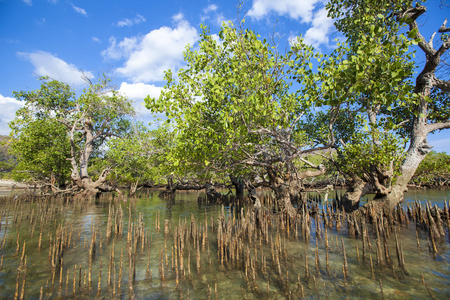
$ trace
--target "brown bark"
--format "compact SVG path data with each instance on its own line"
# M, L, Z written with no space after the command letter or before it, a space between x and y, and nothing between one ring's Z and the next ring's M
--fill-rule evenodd
M433 35L431 40L427 42L421 34L416 19L426 12L426 7L421 6L411 7L399 15L400 19L404 17L411 19L409 23L409 29L417 32L415 38L419 41L418 45L424 53L426 57L426 62L423 69L416 78L415 93L419 95L418 103L414 108L413 124L410 133L410 144L405 159L402 164L400 169L401 173L396 179L396 181L387 192L379 192L375 199L380 202L385 213L391 213L398 204L404 200L404 192L407 191L407 186L421 162L432 148L428 143L427 139L427 135L433 131L450 128L450 120L433 121L428 119L428 109L429 97L433 88L437 88L447 92L450 88L450 82L441 80L437 78L435 72L441 61L441 57L450 47L450 40L448 37L437 50L433 46ZM446 20L439 30L439 32L447 32Z
M173 184L173 178L171 177L170 176L167 180L167 182L166 189L157 196L163 199L169 199L174 197L176 190L176 185Z
M211 183L207 183L205 187L205 191L206 191L207 198L214 200L220 198L221 198L221 194L216 191L215 187Z
M104 171L97 181L93 181L91 178L87 177L84 178L79 180L76 180L75 183L80 190L81 188L83 194L87 196L94 196L96 197L100 194L105 191L116 191L120 193L120 191L114 188L107 186L101 187L105 184L107 173L109 174L109 170L106 172Z
M88 173L88 167L90 158L94 150L94 142L96 138L93 133L94 129L91 120L82 114L80 118L74 122L74 123L71 127L62 120L60 121L70 129L69 136L71 147L71 156L70 160L72 168L71 176L72 180L78 188L82 190L82 193L86 195L97 196L104 190L114 190L120 192L119 190L107 187L101 190L100 186L104 185L107 177L111 170L106 168L95 182L91 179ZM75 141L75 132L80 130L83 132L85 139L84 148L77 152L77 145Z
M202 185L194 183L174 183L172 177L168 177L168 182L166 186L166 189L158 195L158 197L163 198L169 198L169 199L174 197L177 190L200 190L206 188L206 185Z
M317 166L310 164L313 167L317 170L308 170L298 173L292 173L288 171L280 175L280 170L276 170L273 166L267 168L267 172L269 179L269 187L275 192L278 206L281 211L286 212L293 219L297 214L297 209L292 206L291 198L296 196L303 189L302 180L306 178L314 177L322 175L326 173L326 168L322 165Z
M131 183L130 188L130 195L131 197L135 195L138 189L137 186L138 188L139 179L137 180L136 181Z
M292 218L296 217L297 211L292 205L290 196L289 179L290 175L285 176L287 180L285 180L279 176L273 168L268 168L269 183L272 190L275 192L278 206L281 211L285 212Z
M365 195L370 189L370 185L366 182L358 178L351 181L347 190L340 200L338 204L339 208L349 212L353 211L359 208L360 201L361 197Z
M235 188L236 198L239 199L243 199L244 197L244 181L240 178L233 175L228 176L230 177L231 182Z
M254 205L254 209L256 210L260 210L262 206L259 198L257 194L256 189L253 185L249 183L248 185L249 197L252 202Z

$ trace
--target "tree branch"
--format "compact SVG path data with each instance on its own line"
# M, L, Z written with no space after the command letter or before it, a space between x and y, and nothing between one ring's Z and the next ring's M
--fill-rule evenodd
M415 7L411 7L401 14L400 17L402 19L404 18L411 19L411 22L407 22L409 23L410 32L414 29L418 30L417 31L416 38L420 40L419 43L419 47L426 53L430 55L433 55L435 51L426 41L424 37L421 34L419 30L418 25L416 21L418 17L419 17L427 11L426 7L421 5L419 5Z
M326 170L327 169L322 166L320 169L312 171L313 170L308 170L297 174L298 179L303 179L312 177L316 177L325 174Z
M426 132L429 133L430 133L436 130L446 129L450 128L450 120L448 120L444 122L435 123L431 124L427 124L426 127Z
M446 27L447 21L447 19L445 19L445 20L441 26L438 31L440 33L450 32L450 27Z
M107 176L110 174L111 170L110 168L105 168L101 173L97 181L94 182L94 187L96 188L103 184L106 180Z
M443 41L442 45L441 46L437 51L436 56L442 56L450 47L450 40L448 37L447 40Z
M443 91L449 92L450 90L450 80L447 80L447 81L435 78L435 86Z
M299 160L312 167L313 168L318 169L316 168L320 168L316 165L315 165L307 160L301 157L299 157Z

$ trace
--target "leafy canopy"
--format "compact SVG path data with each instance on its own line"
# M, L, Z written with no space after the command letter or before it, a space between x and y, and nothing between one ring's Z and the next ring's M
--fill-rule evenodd
M310 60L313 56L311 48L298 41L293 50L281 56L276 48L249 29L236 28L231 24L225 24L221 29L218 41L213 37L207 28L203 26L198 50L188 47L185 52L186 68L180 70L175 78L170 70L166 72L166 86L158 99L146 97L146 107L155 112L165 112L169 122L175 123L176 145L168 158L178 170L186 173L194 172L208 178L215 174L232 173L236 175L255 174L258 168L266 168L281 162L292 161L294 153L309 143L303 134L294 127L304 111L311 107L312 99L300 91L292 91L291 69L295 66L299 74L304 73L298 80L304 84L312 67Z
M26 103L24 107L18 110L15 119L9 124L12 130L13 141L11 147L13 152L18 158L20 171L32 172L42 178L57 176L59 182L64 183L68 178L70 172L72 179L88 177L87 169L90 164L89 160L92 155L101 155L100 146L110 137L119 135L128 129L134 110L131 101L121 96L115 91L109 88L109 79L105 77L94 83L87 79L88 86L78 98L70 86L62 82L45 77L41 77L41 86L38 90L14 92L15 98Z
M121 138L114 138L109 141L107 145L108 149L102 163L109 165L112 169L112 176L117 178L122 182L126 182L130 183L138 181L142 182L163 183L166 175L170 173L170 167L167 163L166 157L173 146L174 134L169 123L165 122L153 129L149 129L140 123L135 124L127 135Z
M70 146L65 126L54 119L55 115L50 111L41 109L50 103L56 106L60 106L74 101L74 95L69 86L57 81L54 80L43 83L40 90L14 92L16 99L21 101L25 101L25 106L19 109L16 113L16 118L8 124L12 130L11 134L10 153L17 157L18 164L13 173L13 178L17 180L26 180L31 179L40 180L55 180L60 184L65 183L70 177L70 163L67 158L70 156ZM44 81L48 78L40 78Z

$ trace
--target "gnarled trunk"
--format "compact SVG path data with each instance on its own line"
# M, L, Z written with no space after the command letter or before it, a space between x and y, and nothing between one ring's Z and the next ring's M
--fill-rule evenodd
M161 192L158 196L159 197L163 199L169 199L174 197L176 192L177 186L176 184L173 184L173 178L170 176L167 180L167 184L165 190Z
M166 189L159 194L158 197L165 199L173 199L177 190L198 190L205 189L207 185L202 185L195 183L188 183L190 182L182 183L184 182L179 183L175 183L173 182L173 178L171 175L168 179L168 182L166 186Z
M390 213L399 203L403 201L404 193L407 189L407 185L413 176L419 165L426 155L432 148L427 141L427 135L436 130L446 129L450 128L450 119L446 119L433 122L434 121L428 119L429 98L432 88L436 88L446 92L450 91L450 81L437 78L435 72L441 61L441 57L450 49L450 39L447 37L445 41L440 45L438 49L434 49L433 44L433 39L427 42L420 33L416 19L426 12L426 8L421 5L417 6L408 8L399 15L399 18L410 18L411 22L408 22L410 33L415 31L415 38L419 41L418 46L426 54L426 61L422 70L416 79L415 93L419 96L418 103L415 110L412 127L410 134L410 145L405 159L401 167L401 174L397 179L390 192L379 199L383 202L383 207L384 211ZM446 19L439 30L441 33L450 31L446 24Z
M271 184L271 187L274 191L276 195L277 201L278 206L281 211L285 211L291 218L295 217L297 213L297 209L294 208L291 202L291 199L289 189L290 191L289 186L286 182L280 182L276 184Z
M282 178L276 174L276 173L272 168L268 168L269 183L272 190L275 192L277 201L278 207L281 211L285 211L291 218L295 217L298 211L293 207L291 202L290 193L289 182L287 182Z
M269 184L272 190L275 192L279 209L286 212L292 218L297 215L297 209L292 206L291 197L300 192L299 188L302 189L302 180L306 178L319 176L325 174L326 168L322 165L314 166L317 170L307 170L299 173L291 174L289 171L282 175L280 175L272 168L267 169L269 180Z
M389 214L393 212L396 206L404 200L404 193L408 190L407 186L413 176L419 165L431 149L431 147L428 143L426 138L427 132L419 127L412 133L411 144L407 152L407 154L400 168L400 175L396 179L394 184L383 189L376 188L371 186L370 183L359 178L353 179L347 191L340 200L339 207L348 211L352 211L359 208L359 199L367 193L371 192L373 187L375 191L375 196L372 202L376 202L376 207L381 208L385 214ZM376 178L371 180L376 180Z
M130 194L131 198L133 196L135 196L135 194L136 194L139 181L139 179L135 180L137 181L131 183L130 186Z
M257 210L261 209L262 206L259 198L257 194L256 189L253 185L249 183L248 185L249 197L252 202L254 205L254 209Z
M78 161L77 161L75 137L75 133L79 122L82 123L83 116L77 121L75 122L71 128L70 133L71 155L70 161L72 168L71 177L76 186L81 189L83 194L97 197L102 191L116 191L120 193L119 189L108 187L101 188L101 186L105 184L107 177L111 170L108 168L103 170L98 179L94 181L91 179L88 173L88 168L90 157L94 150L94 142L95 138L93 134L93 128L92 121L86 117L84 121L83 130L86 138L84 148L79 153Z
M222 196L221 194L217 192L213 184L209 183L208 182L205 186L205 191L208 199L212 200L216 200L221 198Z
M228 176L230 177L231 182L235 188L236 194L236 199L243 199L244 197L244 181L240 178L233 175Z
M401 173L396 179L395 183L389 187L388 192L384 192L379 190L375 193L374 201L379 203L378 206L382 207L385 213L389 214L394 210L396 206L404 200L404 193L408 190L407 186L413 176L419 165L431 148L428 144L425 137L418 141L417 137L416 137L410 147L400 169ZM359 178L353 180L347 191L340 200L339 207L348 211L352 211L359 208L359 202L360 198L372 190L371 184Z
M349 212L353 211L359 208L360 202L361 197L365 195L370 189L370 185L366 182L358 178L351 181L347 190L344 194L339 201L338 206L339 208Z
M407 153L407 155L401 167L401 175L397 179L391 190L387 195L383 195L380 197L375 196L376 200L383 202L383 209L385 213L389 213L393 211L397 205L404 200L404 193L408 190L407 186L413 176L419 165L425 157L427 153L431 150L431 146L428 143L425 136L424 138L422 135L422 139L416 136L412 141L411 145Z
M116 191L120 193L116 188L106 187L102 188L101 186L105 184L106 178L109 173L109 170L104 170L97 180L93 181L90 177L80 178L75 179L74 181L77 187L81 189L84 195L97 197L104 191Z

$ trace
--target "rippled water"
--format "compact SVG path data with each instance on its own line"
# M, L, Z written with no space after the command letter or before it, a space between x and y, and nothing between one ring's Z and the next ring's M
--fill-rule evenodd
M402 298L420 299L430 298L447 299L450 295L450 250L448 228L444 228L446 236L437 241L437 255L430 252L428 231L416 230L415 223L403 224L395 229L403 249L406 273L398 267L394 240L392 233L386 243L393 264L379 268L376 259L376 234L369 228L371 248L363 261L361 238L349 238L344 221L341 227L327 228L328 251L323 235L316 236L316 225L313 218L309 239L305 239L301 234L286 236L273 229L271 233L272 242L257 240L251 243L242 240L245 251L254 263L254 270L220 261L216 230L221 207L216 205L200 205L196 200L201 193L192 192L177 194L175 201L161 200L154 191L136 201L116 202L112 207L123 209L123 234L106 241L106 233L109 205L86 202L81 204L56 202L52 204L32 203L1 205L0 252L2 263L0 274L0 299L23 295L27 299L38 299L42 291L43 298L87 298L186 299L251 299L318 298L345 299L349 298L379 299L383 296L389 299ZM205 246L199 246L198 251L194 242L189 242L184 257L184 274L178 274L178 287L174 263L174 238L179 224L187 226L197 225L203 235L207 227L208 233ZM52 268L50 261L58 224L71 232L71 242L62 255L62 267ZM140 223L145 233L145 238L132 245L136 267L135 280L131 291L129 285L129 245L127 241L128 219L132 222L135 230ZM429 201L443 208L444 202L450 198L449 191L410 191L406 197L407 201ZM281 236L278 244L280 248L280 275L271 253L277 236ZM96 251L92 259L91 284L89 288L89 251L94 232L96 236ZM343 245L346 251L348 263L348 278L343 277ZM236 219L241 215L224 206L225 215ZM161 261L164 267L165 279L161 279ZM40 231L42 234L42 246L38 248ZM311 276L306 277L306 265ZM371 267L369 254L372 258L373 273ZM21 263L23 255L27 264ZM169 226L165 234L164 224ZM328 254L328 271L326 265Z

